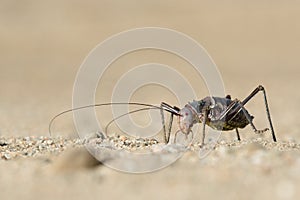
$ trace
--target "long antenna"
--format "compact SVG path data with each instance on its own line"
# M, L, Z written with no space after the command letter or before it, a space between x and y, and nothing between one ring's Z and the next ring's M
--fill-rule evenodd
M51 128L53 123L56 118L64 114L78 110L94 107L106 106L111 105L132 105L145 106L150 107L154 109L161 109L161 107L149 104L133 102L131 103L115 102L117 103L109 103L95 104L79 107L66 110L62 112L61 112L53 117L50 121L48 129L50 137L51 136L52 136Z
M125 113L121 115L120 115L117 117L113 119L106 125L105 129L105 133L109 132L107 131L109 126L116 120L117 120L127 115L141 111L144 111L154 109L162 109L160 108L155 108L151 107L149 108L143 108L134 110L127 113Z

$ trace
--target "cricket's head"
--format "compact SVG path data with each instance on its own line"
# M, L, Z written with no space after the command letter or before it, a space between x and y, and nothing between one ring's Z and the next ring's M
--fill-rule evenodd
M190 131L193 125L196 123L202 122L204 118L204 113L207 109L212 103L212 99L211 97L207 97L199 101L195 101L195 100L185 105L185 107L180 110L179 114L179 121L178 121L180 129L183 133L188 134L189 134Z
M189 134L194 123L195 124L197 121L197 115L194 114L196 114L192 107L188 104L185 107L180 110L179 114L180 114L178 118L178 122L180 130L185 134Z

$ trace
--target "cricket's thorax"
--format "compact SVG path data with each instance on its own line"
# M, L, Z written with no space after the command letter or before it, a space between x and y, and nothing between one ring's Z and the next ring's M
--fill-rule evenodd
M249 124L249 122L246 117L243 111L239 109L236 111L238 112L232 112L237 108L238 108L238 104L234 105L230 112L227 113L221 121L219 117L225 112L227 108L230 104L235 103L230 98L226 98L214 97L211 99L213 100L209 110L208 115L207 125L215 129L220 130L226 131L235 129L236 128L243 128ZM247 110L244 111L249 114ZM251 115L252 119L254 118Z
M201 123L204 119L205 115L207 116L206 121L207 125L214 129L226 131L235 129L236 128L243 128L249 124L249 122L241 109L239 112L228 112L221 120L220 118L224 113L229 105L234 102L230 98L212 97L207 97L199 101L195 101L188 103L185 107L180 110L179 125L181 131L187 134L190 132L192 126L196 123ZM234 110L238 105L236 104L232 110Z

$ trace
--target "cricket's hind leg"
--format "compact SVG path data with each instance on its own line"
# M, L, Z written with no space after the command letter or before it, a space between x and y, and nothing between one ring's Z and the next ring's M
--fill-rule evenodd
M237 101L237 105L238 105L233 111L232 113L238 113L241 109L249 122L253 129L255 133L259 134L263 133L268 130L268 128L261 130L257 130L252 121L252 117L250 115L246 110L244 107L245 104L255 96L258 92L262 91L264 96L264 100L266 111L267 116L269 123L272 135L273 141L275 142L277 141L274 130L270 114L268 103L267 99L266 92L263 86L259 85L258 87L254 89L252 93L241 102L239 101ZM235 117L234 115L231 119Z
M250 115L247 111L244 106L241 101L236 100L236 107L233 111L233 113L236 113L232 116L231 116L227 123L229 123L234 119L235 119L236 116L240 114L240 111L242 111L246 119L251 126L253 130L256 134L261 134L269 130L268 128L267 128L260 130L257 129L253 122L253 116ZM238 139L239 139L239 133L236 127L236 131Z
M242 101L242 105L244 105L253 97L260 91L262 91L264 96L264 100L266 112L270 127L272 135L273 141L276 142L277 140L275 134L275 133L272 122L270 113L268 104L266 92L263 86L259 85L258 87L254 89L252 93L246 98L244 99L246 100ZM264 129L263 132L265 131ZM256 132L259 133L261 132Z

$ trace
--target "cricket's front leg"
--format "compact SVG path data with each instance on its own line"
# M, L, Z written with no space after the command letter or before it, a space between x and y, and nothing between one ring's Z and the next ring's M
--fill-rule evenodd
M160 108L161 106L161 113L162 123L164 134L164 141L166 145L170 140L171 131L172 127L173 119L174 115L179 115L179 111L180 109L175 106L173 106L173 107L166 103L162 102ZM165 119L164 114L164 110L171 113L169 125L168 130L166 130Z

